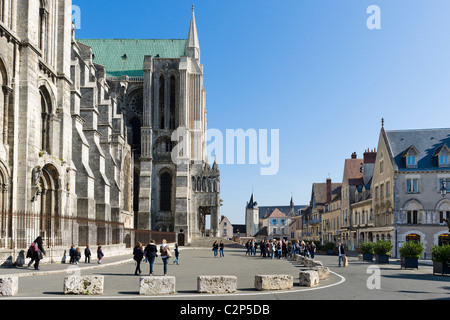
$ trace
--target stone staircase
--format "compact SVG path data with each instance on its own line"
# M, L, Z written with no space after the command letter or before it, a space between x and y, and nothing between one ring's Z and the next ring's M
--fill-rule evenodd
M199 247L212 248L214 241L218 240L217 241L219 244L221 240L222 240L225 246L225 248L243 248L245 247L241 245L230 240L221 238L219 237L203 237L201 238L193 239L192 242L187 245L187 247Z

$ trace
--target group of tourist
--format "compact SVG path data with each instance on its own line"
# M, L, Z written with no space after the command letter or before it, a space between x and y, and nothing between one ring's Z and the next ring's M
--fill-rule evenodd
M81 250L78 246L76 249L74 245L72 245L70 250L69 251L69 256L70 258L69 263L72 264L78 264L81 259ZM89 245L86 245L86 248L84 249L85 263L90 263L91 261L91 253ZM97 251L97 263L100 264L102 263L102 258L103 260L104 254L102 248L102 246L98 246Z
M133 258L136 262L135 275L140 275L142 272L140 265L142 261L149 263L150 267L149 276L154 276L153 267L156 257L158 257L158 249L155 240L151 240L144 249L141 242L138 242L135 246L133 250ZM167 274L168 266L168 262L171 257L172 259L172 253L166 239L163 239L159 249L159 253L161 254L161 258L163 262L163 266L164 276L168 275ZM175 244L174 254L175 258L174 263L179 264L179 253L178 244Z
M252 256L256 256L256 251L259 247L261 257L269 257L272 259L277 258L275 259L290 258L295 254L299 254L307 257L314 258L316 250L316 246L313 241L309 242L300 241L296 240L293 241L289 240L278 240L274 239L268 240L265 239L259 242L254 239L250 239L245 243L246 251L246 255Z
M221 239L219 244L217 241L217 239L213 244L212 250L214 253L214 257L218 257L218 251L220 255L219 258L222 257L224 257L224 244L222 240Z
M34 269L39 271L39 264L40 262L46 254L43 244L42 236L38 236L30 246L27 252L26 258L31 258L27 266L29 268L34 262ZM69 264L78 264L81 258L81 251L79 247L75 248L73 244L69 250ZM97 263L101 265L104 255L102 246L98 246L97 253ZM85 263L90 263L91 255L89 245L87 245L84 251L85 257ZM65 263L65 254L62 262Z

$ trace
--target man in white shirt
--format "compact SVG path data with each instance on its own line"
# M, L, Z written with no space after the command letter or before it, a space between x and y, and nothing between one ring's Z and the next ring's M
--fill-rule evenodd
M341 261L345 253L344 252L344 248L342 244L340 243L342 242L338 242L338 259L339 267L341 267Z

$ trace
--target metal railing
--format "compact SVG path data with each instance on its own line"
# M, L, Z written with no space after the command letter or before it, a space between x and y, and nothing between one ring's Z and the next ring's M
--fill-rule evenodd
M163 232L147 230L138 230L125 228L123 223L118 222L104 221L75 217L64 217L44 215L39 213L25 212L0 212L0 249L21 249L28 248L33 241L39 236L42 236L43 243L46 248L57 247L69 247L72 245L80 246L93 245L105 245L126 244L128 248L138 241L143 243L147 243L152 239L159 243L165 238L168 242L174 242L176 237L174 232Z

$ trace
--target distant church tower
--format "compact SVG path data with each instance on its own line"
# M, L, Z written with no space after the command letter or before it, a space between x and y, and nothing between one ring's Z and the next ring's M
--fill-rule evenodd
M291 194L290 206L290 210L288 216L293 217L295 216L295 211L293 197Z
M249 202L247 202L246 207L246 232L248 237L254 236L259 230L259 210L258 205L256 201L254 201L254 198L253 191Z

